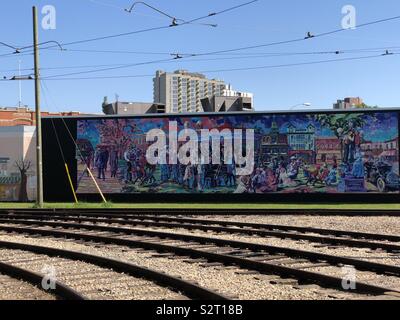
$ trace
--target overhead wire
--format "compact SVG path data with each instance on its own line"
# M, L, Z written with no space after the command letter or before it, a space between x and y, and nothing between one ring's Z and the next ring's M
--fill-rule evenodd
M335 30L314 35L309 32L307 36L303 38L282 41L265 44L243 47L215 51L202 53L191 54L186 56L178 54L175 57L181 59L195 57L200 57L210 55L225 53L229 53L251 49L274 46L281 44L285 44L303 41L305 41L309 39L321 37L340 32L348 29L337 29ZM112 68L89 70L74 73L51 76L48 77L60 77L72 75L76 75L90 73L94 73L117 69L133 67L133 66L151 64L161 62L170 61L174 59L168 59L164 60L160 60L145 62L137 64L131 64ZM397 16L389 18L381 19L361 24L357 28L364 27L398 19L400 19L400 16ZM67 43L62 46L68 45Z
M372 48L368 49L346 50L340 50L308 52L276 52L252 54L245 55L241 54L227 57L223 57L202 59L192 59L189 61L182 61L185 62L200 62L209 61L232 60L250 59L259 58L272 58L289 56L314 55L334 55L366 53L375 53L384 52L384 50L389 50L394 53L397 53L397 50L390 50L390 47L386 48L376 49ZM51 67L42 67L41 70L55 70L70 69L93 68L97 68L119 66L123 66L132 65L132 63L116 63L112 64L86 65L65 66ZM33 68L25 68L21 69L16 69L0 70L0 72L6 72L27 71L33 71ZM167 60L162 62L176 62L180 59L165 59Z
M216 12L187 21L185 21L176 25L161 26L148 28L144 29L127 32L116 34L91 38L63 43L61 42L62 47L79 44L115 38L136 34L172 28L173 27L177 27L189 24L198 21L203 20L212 16L220 15L224 13L250 4L260 0L254 0L249 2L248 2ZM55 45L46 47L41 50L45 50L47 49L56 47ZM25 46L24 49L32 48L33 45L29 46Z
M232 68L223 69L207 70L201 70L197 72L204 73L224 72L243 71L254 70L279 68L292 67L321 64L338 62L362 60L373 59L391 55L399 55L400 53L390 53L388 54L384 54L364 56L338 59L322 60L303 62L298 63L282 64L275 65L257 66L252 67ZM106 76L84 77L80 77L70 78L66 77L44 78L47 80L56 80L60 81L65 80L85 80L108 79L136 78L141 77L152 77L155 75L148 74L144 75L126 75Z

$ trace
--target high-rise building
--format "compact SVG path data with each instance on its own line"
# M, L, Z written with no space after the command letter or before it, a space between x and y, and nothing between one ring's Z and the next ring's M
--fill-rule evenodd
M197 73L191 73L185 70L178 70L173 73L169 73L162 71L157 71L154 80L154 103L165 105L165 109L167 113L205 112L202 105L202 100L206 99L210 99L214 97L230 97L234 94L235 96L249 98L252 100L252 94L235 91L229 86L226 85L224 81L215 79L207 79L204 75Z

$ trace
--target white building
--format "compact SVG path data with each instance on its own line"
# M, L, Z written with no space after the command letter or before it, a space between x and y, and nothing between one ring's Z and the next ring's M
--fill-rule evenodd
M5 201L20 201L20 192L22 187L26 192L27 200L35 200L36 196L36 142L35 126L13 126L11 127L0 127L0 202ZM24 169L22 173L20 169Z
M154 80L154 103L165 105L165 112L170 113L203 112L201 100L207 98L211 98L215 96L225 96L230 97L234 96L243 97L251 97L252 100L254 96L250 93L244 93L233 90L231 86L227 86L224 81L216 79L207 79L204 75L197 73L191 73L185 70L178 70L173 73L169 73L162 71L157 71Z

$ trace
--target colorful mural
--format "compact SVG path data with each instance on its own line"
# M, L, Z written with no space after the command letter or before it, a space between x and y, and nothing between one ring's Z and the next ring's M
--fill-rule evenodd
M268 114L213 116L134 118L78 120L78 126L77 175L78 193L97 193L96 187L90 177L87 167L93 172L103 193L347 193L351 192L358 193L370 192L379 193L399 192L399 156L398 117L396 112L378 112L366 113L282 114L273 115ZM179 150L173 149L171 140L180 132L189 129L198 135L199 150L204 150L200 145L205 138L200 134L205 130L218 130L221 134L218 148L210 142L210 149L206 161L190 161L186 163L169 161L176 158L172 151L181 153L179 148L192 139L176 141ZM241 155L246 156L246 145L252 144L253 150L251 172L239 175L240 166L236 157L231 157L231 161L227 161L227 146L224 141L226 136L235 137L235 131L245 132L251 130L254 138L242 140ZM151 145L158 141L161 145L165 138L165 150L159 149L154 156L167 159L166 163L149 163L147 155ZM210 160L215 152L219 153L221 164ZM149 134L158 132L158 139L149 139ZM176 134L171 135L171 122Z

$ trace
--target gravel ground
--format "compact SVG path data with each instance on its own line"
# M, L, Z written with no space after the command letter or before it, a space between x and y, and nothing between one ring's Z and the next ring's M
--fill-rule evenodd
M36 287L26 282L15 279L10 277L6 275L0 274L0 300L55 300L56 297L43 291Z
M400 217L373 217L363 216L357 217L335 216L317 216L295 215L284 216L255 215L236 215L234 216L186 216L192 218L216 220L257 223L297 226L298 226L351 231L374 233L394 235L400 235Z
M190 231L183 229L176 229L172 231L164 228L147 228L150 230L158 231L162 230L166 232L203 236L207 236L215 238L262 244L280 247L291 248L300 250L317 252L332 255L349 257L384 264L400 266L400 254L390 254L384 251L372 251L368 249L360 248L354 248L335 246L323 246L305 241L299 241L287 239L271 238L264 238L256 236L237 235L225 234L216 234L211 232L195 231ZM394 289L400 291L400 278L391 276L382 275L378 275L374 273L357 271L357 279L360 281L368 280L369 283ZM343 277L342 269L337 267L314 269L324 274L327 268L327 274L333 275L337 277ZM313 269L306 269L312 271Z
M297 249L302 250L316 252L345 257L358 259L385 264L400 266L400 254L396 253L390 253L383 250L371 250L367 248L359 248L324 244L305 240L285 239L270 237L264 237L255 235L220 233L216 233L213 231L189 230L181 228L172 229L164 227L138 227L138 229L143 229L155 231L170 232L191 235L206 236L228 240L233 240L256 243L274 246ZM125 228L137 228L134 226L129 226L113 225L115 226ZM96 225L109 226L105 223L97 223ZM86 229L84 232L87 233Z
M55 276L57 280L62 282L79 292L89 299L100 299L104 300L123 299L136 299L134 300L146 299L150 300L183 298L182 296L166 288L160 287L149 281L139 279L107 269L98 267L87 263L32 253L27 251L0 249L0 260L19 267L39 273L46 273L43 268L54 268ZM28 242L32 244L33 240Z
M230 297L240 299L257 299L262 300L271 299L297 300L295 299L312 300L343 299L361 298L361 296L332 290L323 289L316 286L299 286L291 280L285 285L271 283L271 279L282 283L282 279L276 276L271 276L247 273L234 267L228 268L220 266L204 266L204 263L194 261L184 257L176 258L163 257L153 252L131 249L118 246L106 246L90 244L84 244L73 241L68 241L64 239L47 239L18 235L0 235L1 240L41 245L84 252L106 256L128 261L135 264L157 270L166 272L171 275L182 277L183 279L195 282L202 286L219 292Z

